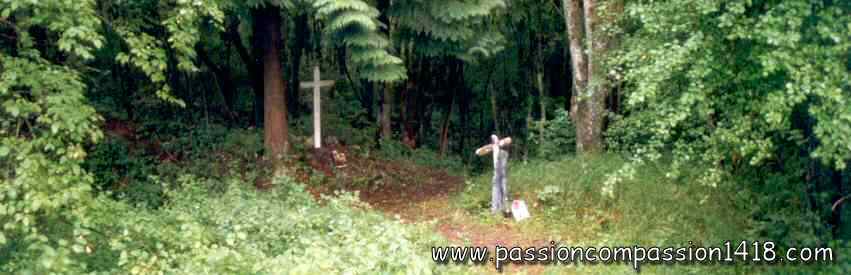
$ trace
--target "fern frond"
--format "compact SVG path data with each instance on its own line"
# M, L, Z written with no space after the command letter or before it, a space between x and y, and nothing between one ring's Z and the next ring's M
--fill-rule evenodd
M377 29L377 25L372 16L365 12L352 10L352 11L335 12L328 22L326 27L326 31L334 32L352 25L356 25L365 29L368 31L374 31Z
M507 7L504 0L401 0L394 3L391 14L399 18L400 33L401 39L412 41L416 44L415 53L426 56L454 55L465 59L477 56L488 56L496 49L492 43L499 40L479 41L485 33L491 32L483 22L485 18L492 15L496 9Z
M401 59L391 54L389 50L391 45L390 40L380 33L380 29L384 26L378 21L379 11L363 0L316 0L313 4L318 18L326 22L324 32L336 43L349 49L351 54L350 58L360 77L364 78L370 81L397 81L405 79L407 75L406 70Z
M378 12L376 9L365 2L361 1L345 1L323 0L319 0L314 3L314 7L317 7L317 14L323 15L327 15L331 14L336 11L343 10L353 10L357 11L366 12L371 11Z

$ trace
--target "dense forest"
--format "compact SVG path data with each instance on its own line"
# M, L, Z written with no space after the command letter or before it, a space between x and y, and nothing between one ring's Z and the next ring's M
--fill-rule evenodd
M846 274L851 273L851 166L851 0L244 0L1 0L0 13L0 274L474 274L498 272L536 274ZM723 247L727 241L735 250L736 261L679 261L673 264L655 259L614 261L605 264L583 261L533 263L498 254L499 247L581 246L586 247ZM507 177L508 198L526 203L532 218L520 221L491 209L498 177ZM435 247L489 246L491 262L437 260ZM491 136L512 138L491 156L473 154L493 141ZM494 167L501 151L507 156L508 173ZM814 252L830 249L829 258Z

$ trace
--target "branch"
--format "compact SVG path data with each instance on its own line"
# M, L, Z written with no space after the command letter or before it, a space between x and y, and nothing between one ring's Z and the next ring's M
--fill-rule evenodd
M841 205L844 201L850 197L851 197L851 195L847 195L837 200L833 205L831 209L833 213L834 212L835 212L837 207Z
M249 52L241 40L238 31L239 20L235 18L228 26L226 31L223 35L223 39L230 41L236 48L238 54L248 69L249 72L253 74L256 67L256 60Z
M214 74L222 74L223 72L221 68L213 62L209 55L202 45L198 43L195 48L199 58L202 62L214 72Z
M342 49L342 53L338 53L337 59L338 57L338 62L347 79L352 87L357 87L348 69L346 58L345 48L342 47L337 49L339 52L341 48Z
M557 0L552 0L554 1L550 1L550 3L555 11L563 18L565 15L562 11L558 6L557 2L559 1Z

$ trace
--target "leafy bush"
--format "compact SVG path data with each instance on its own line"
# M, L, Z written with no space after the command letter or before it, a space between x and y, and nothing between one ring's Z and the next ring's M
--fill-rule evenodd
M104 141L97 144L89 151L91 152L83 164L84 168L94 176L94 186L97 191L110 193L115 198L126 200L133 205L152 207L160 207L163 202L163 193L162 186L152 181L149 176L157 170L152 157L131 150L129 142L121 138L109 137Z
M90 154L82 166L94 175L96 190L110 192L114 198L123 199L133 205L152 207L162 206L164 199L164 185L154 180L152 175L167 181L174 180L183 171L210 171L212 175L221 174L222 170L232 169L226 164L236 164L232 160L241 160L243 166L254 161L262 150L262 141L257 130L249 129L229 129L213 124L206 127L191 128L185 125L183 127L188 128L185 135L173 137L162 135L157 138L164 140L159 147L151 142L129 141L119 137L109 137L103 142L97 144L90 149ZM166 160L162 158L175 158Z
M442 241L422 229L402 224L397 220L390 220L359 202L355 194L343 193L317 201L300 185L285 177L273 179L275 187L267 191L258 191L234 179L228 180L226 192L213 196L205 186L203 178L188 174L183 176L182 188L169 192L170 204L158 210L145 210L131 207L123 203L100 198L95 215L97 226L109 237L97 240L92 253L98 255L86 259L93 269L123 274L154 273L161 272L173 274L315 274L319 273L348 274L402 273L407 274L433 274L437 267L425 253L426 246Z
M465 167L459 156L455 155L451 155L441 156L433 150L426 148L421 148L411 149L406 145L396 140L382 139L380 151L378 153L380 158L390 160L407 160L419 165L427 166L446 170L453 173L458 174L462 173Z
M89 233L85 228L88 219L87 210L91 205L91 185L94 179L81 167L85 156L84 146L103 137L96 125L100 118L92 107L88 106L83 96L84 86L75 72L39 59L35 53L28 53L28 58L11 57L0 53L0 122L0 235L0 262L9 263L1 268L45 274L57 271L72 272L80 268L79 263L68 260L86 243L85 237Z
M377 128L360 103L354 98L355 94L352 90L343 90L341 91L336 91L336 97L329 99L326 98L323 102L322 125L322 132L323 138L334 137L343 144L356 145L369 148L374 147ZM296 119L292 128L294 134L299 136L310 137L309 143L312 144L313 126L313 118L311 114L305 114Z
M534 143L534 151L538 157L551 160L574 153L576 148L576 134L575 127L570 120L569 113L563 109L556 109L555 116L552 120L534 122L535 129L540 129L542 122L543 124L543 131L537 130L531 130L529 139Z
M113 189L113 185L121 180L123 175L127 175L133 159L130 156L130 151L128 142L119 138L113 138L107 137L104 141L95 145L89 150L89 154L83 165L86 170L91 172L94 177L94 187L100 190Z
M543 205L547 205L552 206L555 210L555 205L559 204L557 198L562 196L563 191L560 186L556 185L545 185L542 190L537 193L537 197L538 201Z
M655 117L645 112L637 112L628 116L613 116L608 128L604 134L607 148L611 151L618 152L634 152L639 148L646 145L651 139L651 134L644 131L637 131L634 129L642 129L653 125Z
M239 157L245 160L256 159L263 150L263 146L262 133L257 129L229 129L222 143L222 150L230 155Z
M756 235L742 234L750 221L748 214L735 199L735 192L718 192L709 187L689 183L689 178L675 180L664 177L667 165L655 164L639 169L634 177L614 186L618 195L614 201L600 193L600 187L607 176L618 170L626 161L615 155L604 155L599 157L567 158L556 161L531 161L527 164L517 163L509 170L509 185L510 199L521 199L527 202L532 218L523 223L524 228L542 228L556 240L564 241L571 245L595 246L654 245L687 245L688 240L717 245L728 239L741 239ZM491 194L491 174L487 173L472 179L455 201L471 213L487 213ZM731 273L742 272L742 266L716 270L718 266L677 266L662 265L642 267L641 274ZM632 267L612 265L579 266L575 272L582 274L634 274ZM563 267L552 267L562 272Z

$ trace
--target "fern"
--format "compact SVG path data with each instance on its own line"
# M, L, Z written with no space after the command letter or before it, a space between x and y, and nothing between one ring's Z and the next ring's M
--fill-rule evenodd
M402 39L413 41L417 45L415 52L421 55L430 56L453 55L469 61L479 55L487 57L501 50L503 38L500 33L493 29L491 24L485 24L485 19L493 14L495 10L507 6L503 0L404 0L395 3L390 14L399 18L400 34Z
M377 19L380 13L376 8L361 0L318 0L312 3L318 18L326 22L324 31L331 37L332 41L349 49L351 53L351 59L360 76L370 81L389 82L402 80L406 78L406 70L401 59L391 54L390 50L391 43L385 36L380 33L380 28L385 27Z

